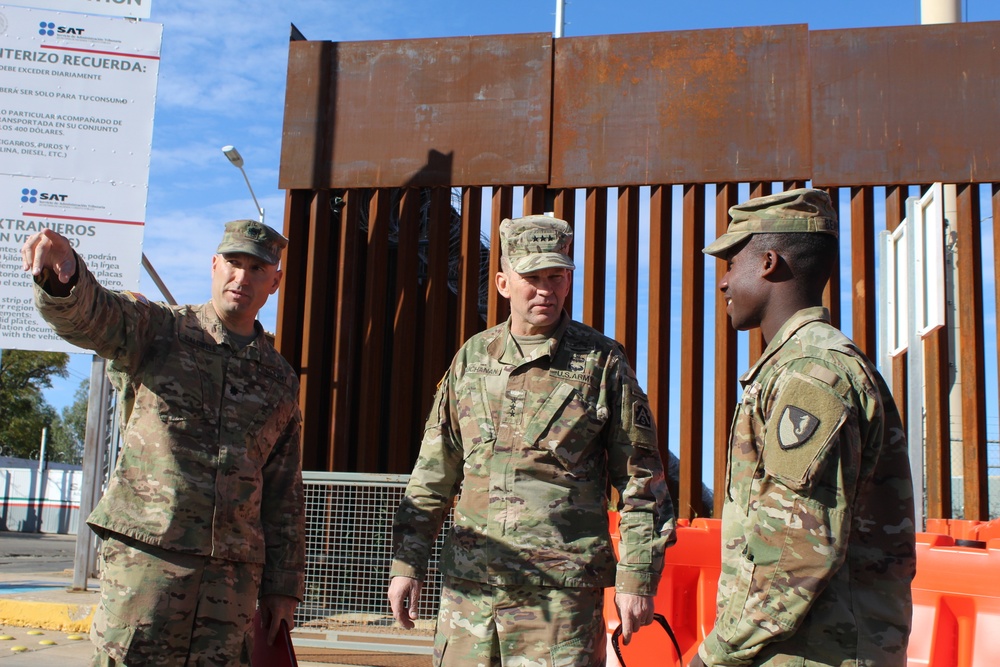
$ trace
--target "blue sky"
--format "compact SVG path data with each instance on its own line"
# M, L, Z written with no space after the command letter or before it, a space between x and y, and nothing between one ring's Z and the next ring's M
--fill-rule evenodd
M292 22L311 40L341 41L436 37L554 31L555 0L502 0L488 3L465 0L305 0L294 2L253 0L146 0L152 2L151 20L164 26L151 158L144 252L178 301L196 303L209 299L209 266L224 222L238 217L255 217L255 210L242 176L222 155L221 146L235 144L246 161L246 172L270 223L281 228L284 196L278 181L289 28ZM668 0L572 0L565 6L565 36L802 23L821 29L919 24L919 0L767 0L755 3L744 0L702 0L698 2L672 2ZM70 401L81 379L89 376L90 355L73 355L69 380L59 382L46 396L58 409ZM962 14L966 21L1000 20L1000 3L996 0L966 0ZM266 327L274 329L276 299L272 299L260 316ZM161 296L145 272L139 289L153 299Z

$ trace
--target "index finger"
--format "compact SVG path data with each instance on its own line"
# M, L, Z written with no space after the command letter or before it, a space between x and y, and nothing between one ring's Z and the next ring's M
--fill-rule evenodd
M633 618L631 614L627 613L622 615L621 619L622 641L625 645L628 645L631 639L632 634L635 628L633 626Z
M21 248L22 264L23 271L28 271L32 270L35 260L35 250L40 239L41 238L39 234L32 234L27 239Z

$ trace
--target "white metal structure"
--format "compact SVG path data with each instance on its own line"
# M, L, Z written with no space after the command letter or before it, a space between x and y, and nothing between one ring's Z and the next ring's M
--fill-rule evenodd
M910 459L915 498L924 499L924 365L922 339L933 330L946 324L945 195L941 184L935 184L921 198L909 197L906 203L907 216L893 232L883 232L881 248L882 320L887 323L882 332L882 369L891 369L891 357L907 350L906 429L910 450ZM915 508L917 529L922 531L924 522L923 502L917 502Z

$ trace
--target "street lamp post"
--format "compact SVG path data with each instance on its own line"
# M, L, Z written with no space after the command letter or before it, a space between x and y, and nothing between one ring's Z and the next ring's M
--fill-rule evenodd
M227 145L221 149L230 162L241 171L259 214L259 222L264 223L264 210L259 204L253 190L246 173L243 167L244 161L237 149L231 145Z

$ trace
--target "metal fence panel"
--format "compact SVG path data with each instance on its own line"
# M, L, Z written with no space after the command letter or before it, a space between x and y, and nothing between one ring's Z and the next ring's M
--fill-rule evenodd
M736 379L764 348L760 331L734 335L722 310L706 325L718 292L690 257L701 255L695 234L718 230L732 202L808 184L829 190L841 214L842 260L824 294L835 326L841 326L871 358L876 356L877 315L874 246L877 232L899 224L907 197L918 195L933 181L956 186L955 242L959 257L952 326L930 338L925 354L940 381L926 384L929 517L984 519L996 515L983 498L995 498L997 373L994 312L1000 299L1000 161L994 126L1000 82L994 48L1000 37L1000 22L822 31L797 26L552 39L544 35L376 42L292 43L280 181L289 192L284 226L290 242L279 306L280 351L302 376L304 460L310 469L405 473L414 458L434 386L460 342L476 328L502 319L502 303L487 294L487 319L474 321L483 296L474 289L477 262L490 283L498 262L477 239L505 216L552 211L575 224L578 263L571 309L585 324L618 336L643 374L643 350L651 349L648 382L664 455L668 446L686 462L674 494L681 518L708 512L691 499L705 476L721 482ZM417 216L420 229L377 237L368 225L374 196L378 215L389 198L389 223L414 219L393 203L425 191L430 192L429 214ZM479 104L456 80L485 82L487 92L510 86L509 99L536 110L548 99L549 110L518 116L502 105ZM634 187L639 186L639 245L609 243L620 219L635 220ZM697 347L714 363L721 401L711 392L681 405L677 397L707 388ZM542 141L480 163L485 140L524 146L527 136ZM490 47L508 42L502 56L480 71L476 66ZM967 492L953 508L950 480L960 472ZM643 327L653 309L678 326ZM442 113L441 127L425 125L426 111ZM532 166L530 175L502 167L501 161ZM548 178L539 180L537 155L546 154ZM903 358L891 361L900 382L906 377ZM411 255L419 255L415 302ZM386 57L374 71L364 53ZM525 74L550 49L551 62ZM605 278L627 266L626 281ZM491 212L483 206L489 187L494 198ZM551 128L537 132L542 117L551 117ZM634 265L639 265L638 295L633 287ZM379 132L361 132L351 118ZM453 63L442 55L467 53ZM385 95L396 88L413 94Z
M387 590L392 552L391 529L393 516L403 496L408 475L304 472L306 515L306 549L305 596L296 613L296 645L417 653L430 653L441 588L441 575L437 568L443 537L452 522L449 516L434 547L418 608L417 628L407 631L395 626L387 598Z

